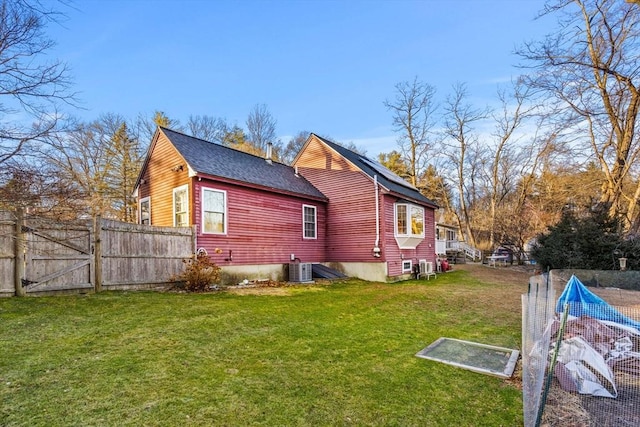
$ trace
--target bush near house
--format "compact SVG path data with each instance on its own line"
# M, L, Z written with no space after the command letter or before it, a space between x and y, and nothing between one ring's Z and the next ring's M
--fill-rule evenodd
M189 292L205 292L211 290L211 285L219 282L220 278L220 268L211 260L209 256L203 253L197 253L194 257L183 260L185 267L184 272L179 275L173 277L171 281L176 282L176 286Z

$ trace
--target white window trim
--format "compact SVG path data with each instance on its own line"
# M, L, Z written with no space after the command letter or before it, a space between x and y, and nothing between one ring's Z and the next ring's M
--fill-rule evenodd
M402 273L411 273L413 272L413 268L412 261L410 260L403 260L402 263ZM408 268L404 268L407 264L408 262Z
M186 184L181 186L173 188L172 207L173 225L174 227L178 226L176 220L176 211L175 207L176 197L176 193L183 191L186 191L187 206L186 207L187 227L189 223L190 214L189 197L189 188L188 184Z
M201 189L201 226L202 234L215 235L227 235L228 229L228 212L227 191L209 187L204 187L204 185ZM224 230L222 233L218 232L209 231L205 231L204 222L205 213L204 196L205 191L210 191L224 194L223 195L224 205L224 210L223 214L224 218L224 222L223 226Z
M424 207L417 205L409 203L394 203L394 237L401 237L424 238L425 234L425 211ZM411 231L411 208L416 207L422 210L423 225L421 234L403 233L398 233L397 211L398 206L406 206L406 216L407 231Z
M148 209L149 219L149 223L146 225L152 225L151 206L151 198L152 197L148 196L139 200L138 213L138 223L142 225L142 204L147 203L148 203L149 208Z
M316 240L318 235L317 230L317 207L313 205L309 205L303 204L302 207L302 231L303 239L312 240ZM314 213L314 237L307 237L306 235L305 218L305 208L309 208L313 209Z
M426 214L425 208L422 206L410 203L402 202L398 202L394 204L394 237L399 248L402 249L415 249L419 244L423 242L425 238ZM421 234L402 234L398 233L398 224L397 217L398 213L397 211L398 206L406 206L406 215L407 231L411 230L411 208L414 207L420 208L422 211L423 225Z

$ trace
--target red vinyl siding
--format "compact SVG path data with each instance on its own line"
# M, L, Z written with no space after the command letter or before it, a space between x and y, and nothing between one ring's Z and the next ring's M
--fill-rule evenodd
M206 248L215 262L222 266L229 265L288 263L292 253L303 262L323 262L325 258L325 233L326 211L325 203L287 195L271 193L261 190L203 179L202 181L194 180L194 213L197 225L201 223L201 207L202 187L227 191L227 235L203 234L199 225L197 231L197 246ZM317 239L303 239L303 230L302 209L303 205L315 206L317 217ZM232 251L233 261L228 261L229 251ZM216 248L221 249L221 254L213 255Z
M358 169L341 156L313 137L296 162L300 173L317 188L329 198L327 209L327 261L346 262L368 262L383 261L372 256L372 250L374 246L376 237L375 200L375 189L373 180Z
M375 209L375 190L373 182L362 173L344 170L325 171L321 169L300 169L301 174L329 198L327 209L327 261L350 262L375 261L372 255L376 234Z
M382 251L380 258L373 258L372 252L376 239L375 187L373 179L361 171L337 153L312 136L295 162L301 174L329 198L327 209L327 261L346 262L388 262L388 276L398 276L402 274L402 259L411 259L415 265L420 258L435 262L434 231L434 210L425 206L425 239L414 250L400 250L394 237L394 203L399 199L379 186L380 236L379 246Z
M398 276L402 274L402 262L405 260L411 260L413 265L417 265L420 258L434 263L435 269L435 244L434 209L425 208L425 215L424 219L425 229L425 239L414 249L400 249L398 246L394 236L395 228L395 215L394 206L398 198L391 195L385 195L384 200L384 227L383 238L384 256L388 264L388 276Z

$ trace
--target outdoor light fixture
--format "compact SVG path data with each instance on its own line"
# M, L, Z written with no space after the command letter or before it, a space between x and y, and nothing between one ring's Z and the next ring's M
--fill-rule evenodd
M627 267L626 268L627 258L623 257L622 257L618 259L621 271L625 271Z

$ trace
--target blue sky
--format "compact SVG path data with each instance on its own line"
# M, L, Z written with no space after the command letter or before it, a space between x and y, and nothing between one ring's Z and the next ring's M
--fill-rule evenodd
M85 110L73 112L84 120L93 120L103 113L118 113L129 119L158 110L184 123L190 114L220 117L243 127L247 116L256 103L266 104L277 121L277 132L284 141L300 130L307 130L345 142L354 142L371 156L396 149L390 114L383 105L384 100L394 98L394 84L416 78L436 87L438 99L443 100L456 82L466 83L474 104L482 106L495 100L496 84L508 81L520 71L513 66L519 61L511 52L525 40L541 39L550 29L549 20L537 21L533 19L543 5L543 0L338 1L322 0L253 1L159 0L75 1L73 9L65 9L66 21L48 28L48 34L58 43L52 54L70 65Z

